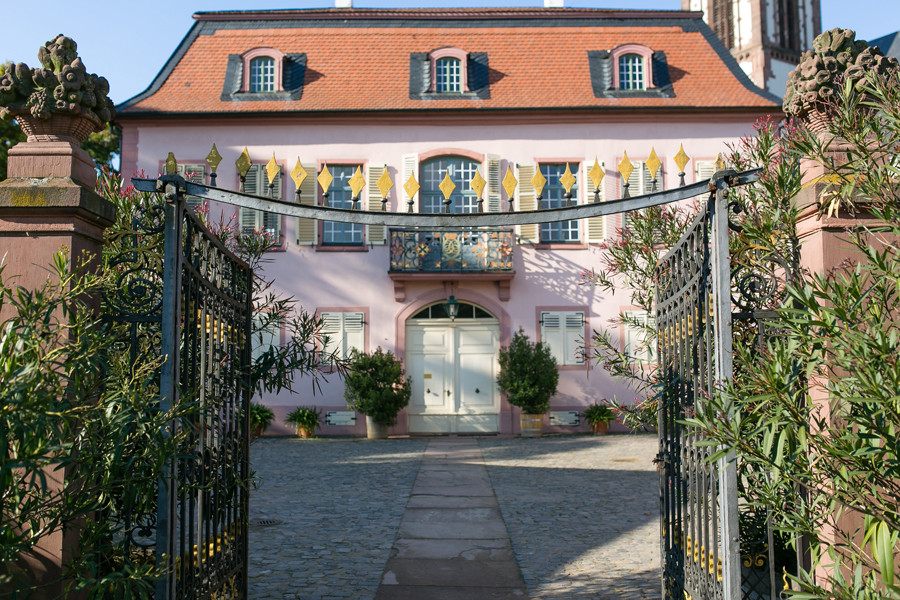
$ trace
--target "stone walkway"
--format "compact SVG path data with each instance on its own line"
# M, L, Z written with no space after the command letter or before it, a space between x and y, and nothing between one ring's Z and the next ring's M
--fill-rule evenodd
M403 599L438 600L462 598L603 599L629 600L659 598L657 479L651 460L657 448L655 436L610 435L601 437L557 436L534 439L493 437L469 438L394 439L385 441L262 439L251 446L252 465L259 479L258 488L251 496L250 598L256 600ZM471 571L457 580L438 569L428 572L427 565L446 567L451 556ZM477 586L476 573L488 574L495 568L491 586ZM460 585L484 590L482 597L453 592Z

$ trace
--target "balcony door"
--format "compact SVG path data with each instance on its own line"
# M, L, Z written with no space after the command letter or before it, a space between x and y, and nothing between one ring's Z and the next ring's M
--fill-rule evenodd
M453 321L446 317L442 303L425 308L406 323L406 360L407 372L412 381L412 397L407 408L409 433L493 433L499 431L499 395L496 384L497 360L499 345L499 325L498 320L482 309L471 304L461 303L459 316Z

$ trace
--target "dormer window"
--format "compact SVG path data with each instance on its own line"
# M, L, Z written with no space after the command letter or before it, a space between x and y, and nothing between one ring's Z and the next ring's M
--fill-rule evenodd
M645 82L644 75L645 71L643 58L639 55L635 54L627 54L619 57L618 61L619 79L619 89L626 90L640 90L645 89Z
M432 78L430 91L434 93L462 93L470 91L467 82L467 53L459 48L444 48L430 52L430 57Z
M456 58L448 58L440 59L436 61L435 79L435 91L439 93L458 93L462 91L461 80L461 61Z
M641 91L654 88L652 62L651 63L653 53L651 49L639 44L624 44L614 49L610 52L613 68L613 88L625 91Z
M249 92L275 92L275 61L270 57L265 56L254 59L250 61L250 73Z
M282 70L286 55L273 48L256 48L245 53L241 57L243 69L242 83L240 91L254 93L272 93L284 91Z

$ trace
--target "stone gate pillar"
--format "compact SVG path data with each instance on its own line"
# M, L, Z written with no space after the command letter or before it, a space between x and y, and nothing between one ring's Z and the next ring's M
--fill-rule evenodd
M827 216L820 208L828 205L829 177L837 167L848 162L849 143L831 133L830 121L846 83L859 84L869 71L881 75L898 69L897 60L883 56L880 50L856 42L854 31L835 29L819 35L813 43L813 49L804 53L797 69L790 74L784 101L785 114L804 121L827 145L825 156L800 162L804 173L803 188L794 200L800 210L796 230L800 246L800 268L811 275L829 275L867 259L850 241L853 234L879 225L879 221L868 211L864 202L856 207L852 215L843 210ZM848 511L835 517L819 533L819 539L837 548L841 539L840 532L859 532L863 525L863 515ZM827 381L812 379L809 383L809 396L828 428L844 426L832 411L831 398L825 387ZM819 565L814 574L824 587L833 573L833 567Z
M17 119L28 139L9 150L7 180L0 182L0 262L5 265L2 276L7 285L36 289L48 280L53 255L66 247L73 265L88 260L88 268L98 267L104 229L113 223L116 207L95 192L95 164L79 144L92 132L101 130L113 115L106 80L86 72L72 40L61 35L40 49L39 58L44 68L30 69L22 63L7 65L0 79L0 117ZM61 579L63 565L76 549L79 529L75 526L48 535L34 551L22 557L18 566L28 573L35 591L32 598L63 598L64 583ZM46 471L49 485L59 490L72 472ZM0 307L0 324L12 315L10 306Z

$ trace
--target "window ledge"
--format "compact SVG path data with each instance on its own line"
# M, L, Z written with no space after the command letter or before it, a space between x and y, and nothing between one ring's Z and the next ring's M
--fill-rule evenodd
M534 244L533 248L541 250L587 250L589 245L582 242L573 242L569 243L561 242L549 243L541 242L541 243Z
M314 247L317 252L367 252L369 247L364 244L344 245L330 245L320 244Z
M587 360L585 363L574 365L557 365L557 371L583 371L587 370L588 366Z

